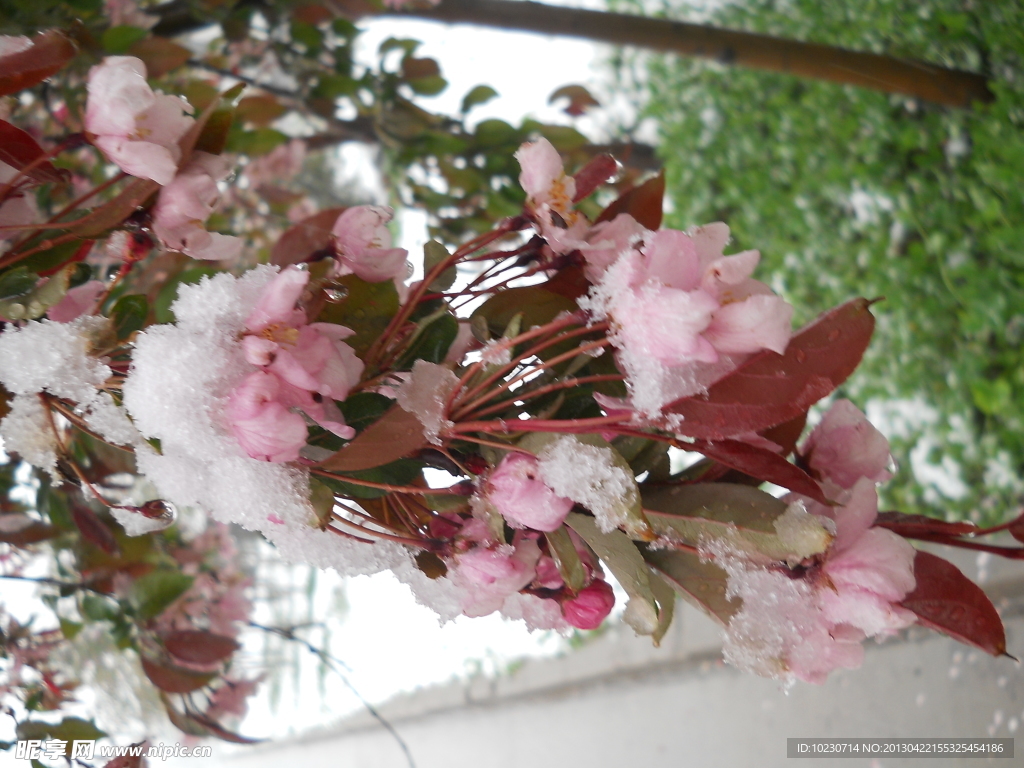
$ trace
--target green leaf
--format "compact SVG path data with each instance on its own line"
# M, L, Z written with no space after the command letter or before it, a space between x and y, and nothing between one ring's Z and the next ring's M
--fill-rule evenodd
M0 275L0 300L5 300L24 295L30 292L35 286L39 279L38 275L29 271L25 266L18 266Z
M97 728L93 720L88 721L77 717L65 717L62 721L50 730L50 738L68 741L68 748L65 754L70 754L70 748L73 742L77 740L89 741L103 738L108 734Z
M122 614L116 602L109 598L97 594L87 593L82 597L80 608L82 615L86 618L92 621L114 621Z
M148 30L126 25L121 25L108 28L102 35L101 42L107 53L117 55L125 54L132 45L150 34Z
M507 122L499 119L487 119L476 125L475 136L477 146L481 148L497 147L518 141L522 134Z
M429 274L433 268L451 256L448 251L439 241L431 240L424 245L424 275ZM442 292L447 290L455 281L457 274L456 266L452 265L441 273L429 287L430 291Z
M743 606L739 598L726 598L727 574L723 569L711 562L704 561L696 554L678 550L656 550L644 549L643 558L686 600L703 611L723 626L727 626L732 617Z
M563 526L553 531L544 534L551 556L554 561L565 584L572 593L576 594L584 587L586 580L586 571L573 542L566 528Z
M62 635L69 640L73 640L82 629L84 625L80 623L71 621L64 618L59 618L59 624Z
M594 551L611 572L629 596L623 620L641 635L652 635L659 630L659 619L658 604L651 586L648 567L637 547L625 534L617 530L606 533L599 529L594 518L577 513L569 513L565 523L576 532Z
M66 294L71 275L75 270L75 264L66 267L50 277L46 282L23 295L0 301L0 314L12 320L27 320L39 318L51 307L60 302Z
M463 99L461 105L461 113L467 113L472 107L486 103L499 95L495 89L487 85L478 85L469 91Z
M410 56L421 43L413 39L402 39L391 37L382 42L379 48L379 53L383 55L391 51L400 49L404 51L406 56Z
M322 46L323 42L323 35L315 26L301 21L293 20L291 24L291 34L292 40L304 46L308 55L314 55L318 53Z
M191 587L195 578L177 571L162 569L152 571L135 580L129 591L128 599L140 620L147 621L157 616Z
M310 478L310 502L319 521L322 527L329 525L332 519L335 502L334 493L329 486L318 478L314 476Z
M421 322L411 341L396 366L397 370L410 369L416 360L423 360L433 363L442 363L458 333L458 320L446 309L439 314Z
M389 491L346 482L341 477L346 477L381 484L400 486L408 485L421 476L423 463L412 459L400 459L389 464L359 471L338 473L339 477L318 476L321 482L339 495L351 498L373 499L386 495Z
M121 341L128 339L131 335L142 328L145 324L149 309L148 302L145 296L140 294L124 295L115 303L110 315L113 321L117 338Z
M827 549L833 538L816 517L753 487L726 483L699 483L701 484L662 486L643 490L643 504L649 524L659 534L693 547L699 546L706 540L720 540L751 557L761 560L782 561L794 565Z
M259 156L267 154L278 146L288 141L289 137L280 131L270 128L261 128L249 131L233 127L228 135L225 147L226 151L253 156Z
M339 74L326 73L319 76L318 82L311 93L313 97L333 100L343 96L349 96L355 94L359 87L359 82L353 78Z
M383 332L399 307L398 295L393 281L385 281L378 283L369 283L354 275L346 275L336 281L340 289L347 294L342 302L326 304L316 320L323 322L335 323L348 327L357 333L345 340L350 345L359 356L363 355Z
M443 77L439 75L425 77L407 80L406 82L412 90L418 94L429 96L436 95L442 92L448 86L448 81Z
M651 587L657 601L659 614L658 627L652 635L652 639L655 645L658 646L670 627L674 616L675 592L671 586L662 578L656 574L650 573L650 580Z
M393 400L381 394L373 392L360 392L338 403L347 425L355 429L357 433L362 432L367 427L378 420L393 404Z
M471 315L471 322L478 317L484 318L492 337L500 337L516 315L522 315L522 328L525 330L546 324L564 311L573 312L577 307L572 300L539 286L522 286L508 289L495 294L486 301Z

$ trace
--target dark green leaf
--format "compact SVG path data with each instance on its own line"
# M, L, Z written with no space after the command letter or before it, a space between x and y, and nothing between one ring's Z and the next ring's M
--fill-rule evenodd
M461 105L461 112L466 113L474 106L483 104L491 100L499 95L497 91L491 87L486 85L479 85L470 90L463 99Z
M135 580L132 584L129 592L128 599L140 620L147 621L159 615L172 603L189 589L195 578L177 571L158 569L150 572Z
M117 338L122 342L144 326L149 310L148 302L145 296L138 294L124 295L114 304L110 315L113 321Z

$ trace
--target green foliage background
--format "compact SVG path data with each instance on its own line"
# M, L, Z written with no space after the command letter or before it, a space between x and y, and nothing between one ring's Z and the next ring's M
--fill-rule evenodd
M994 521L1014 513L1024 495L1024 206L1024 5L1018 2L883 0L820 3L815 0L750 0L703 13L677 0L661 3L661 15L909 58L985 73L997 98L990 106L959 112L876 92L678 58L645 55L621 61L620 74L631 66L647 86L642 114L657 121L673 209L666 223L679 228L721 219L731 225L735 249L759 248L764 256L759 274L797 306L799 323L854 295L887 298L875 307L879 328L866 361L842 393L880 415L901 465L884 501L903 510ZM640 12L641 0L610 0L617 11Z

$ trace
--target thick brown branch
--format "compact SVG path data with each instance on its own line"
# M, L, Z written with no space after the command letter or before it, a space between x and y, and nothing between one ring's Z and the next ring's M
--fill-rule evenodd
M928 63L848 50L829 46L656 18L554 6L523 0L445 0L435 9L411 9L394 13L449 23L467 23L500 28L574 37L620 45L626 45L710 59L726 64L732 64L907 95L949 107L970 108L975 101L990 102L994 98L983 75L936 66Z

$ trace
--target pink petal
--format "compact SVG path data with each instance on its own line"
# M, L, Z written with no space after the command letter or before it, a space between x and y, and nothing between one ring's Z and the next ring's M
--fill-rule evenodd
M526 527L540 531L553 531L560 527L573 506L572 500L557 495L538 477L539 465L536 457L514 452L508 454L488 478L486 494L487 498L508 522L515 527Z
M739 354L755 352L764 349L770 349L781 354L785 350L791 335L791 323L793 307L777 296L756 295L740 302L724 305L714 311L713 317L703 336L720 352L728 354Z
M547 139L542 138L534 142L523 144L514 155L521 167L519 182L530 198L541 201L546 199L554 182L564 176L563 164L559 153ZM566 179L568 187L571 183L574 193L574 180ZM568 198L572 199L572 192L567 192Z
M72 321L91 309L106 289L106 285L103 281L93 280L69 290L61 301L47 311L47 317L53 321L63 323Z
M245 323L246 328L251 332L258 333L274 323L290 325L294 317L294 309L309 280L309 273L294 266L289 266L282 270L266 288Z
M680 231L665 229L657 232L649 239L644 250L645 269L641 274L641 279L655 279L669 287L690 292L699 286L701 272L695 244L690 236Z

